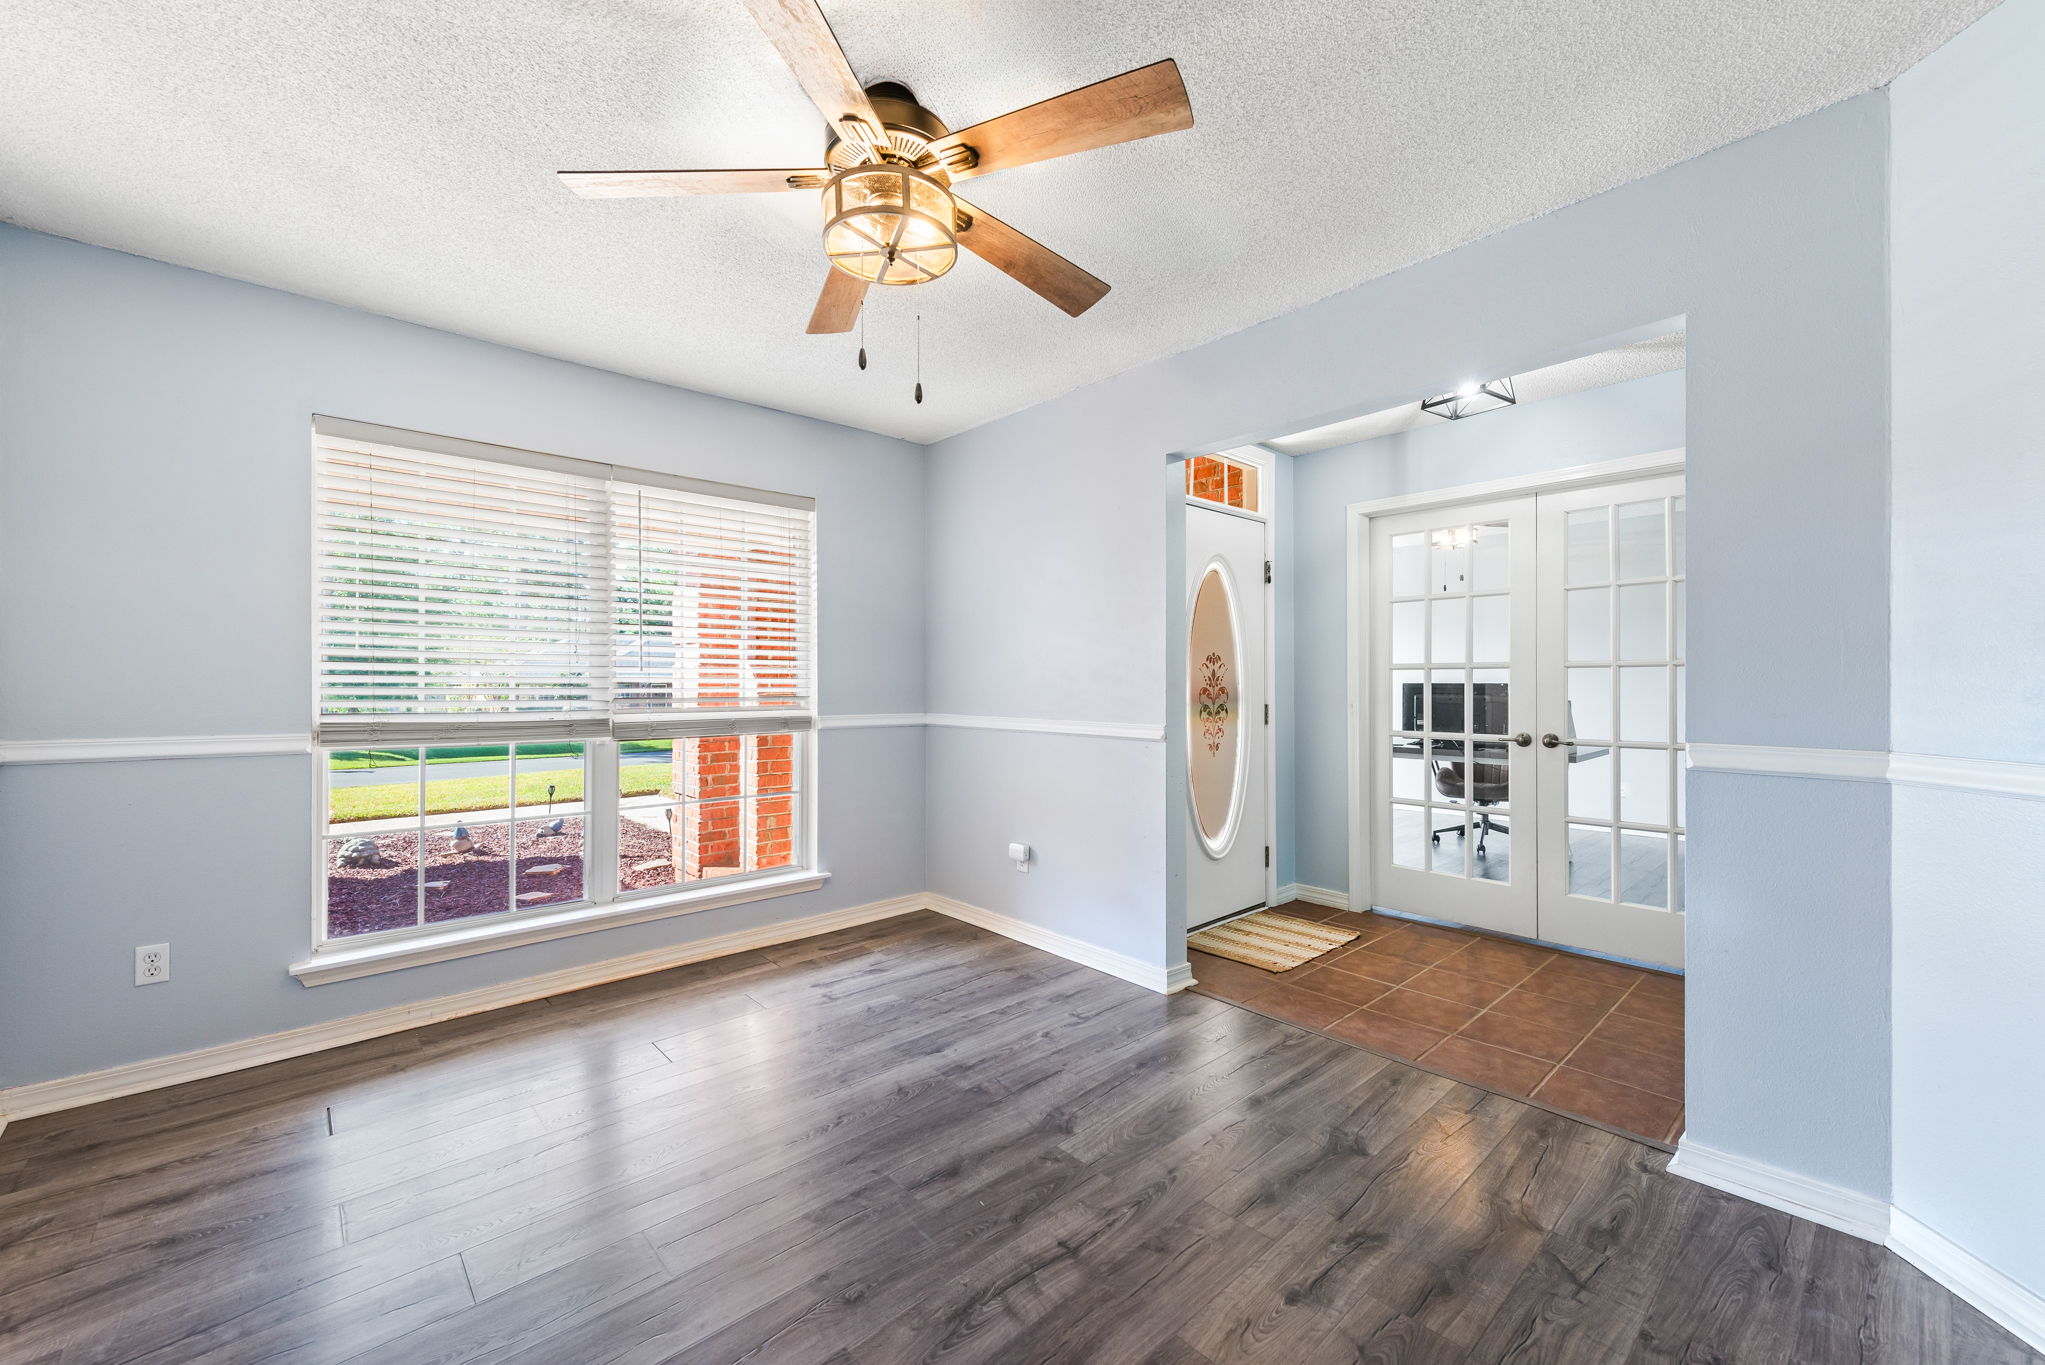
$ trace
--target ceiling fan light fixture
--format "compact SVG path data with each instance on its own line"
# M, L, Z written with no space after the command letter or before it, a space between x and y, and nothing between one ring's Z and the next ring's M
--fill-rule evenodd
M944 182L913 167L893 162L872 162L834 173L821 193L825 217L824 248L834 267L859 279L883 285L911 285L935 280L950 270L957 260L957 204Z

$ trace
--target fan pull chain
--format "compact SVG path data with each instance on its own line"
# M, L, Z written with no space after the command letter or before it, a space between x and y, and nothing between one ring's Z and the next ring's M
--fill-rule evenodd
M865 317L862 303L859 313L859 345L857 361L859 369L863 371L868 368L868 361L865 340Z
M923 388L920 377L920 360L921 356L920 341L920 313L916 317L915 350L915 373L916 379L914 391L914 402L920 405L924 398Z

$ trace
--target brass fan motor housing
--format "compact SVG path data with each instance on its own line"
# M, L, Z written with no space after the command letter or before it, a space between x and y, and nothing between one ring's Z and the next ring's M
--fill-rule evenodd
M969 147L949 146L942 156L932 151L932 144L947 136L950 131L941 119L918 102L909 88L896 82L882 80L864 88L870 104L882 124L888 140L878 147L871 146L859 125L852 125L852 137L836 129L826 141L825 165L841 171L876 160L907 164L949 186L952 171L970 168L978 160Z

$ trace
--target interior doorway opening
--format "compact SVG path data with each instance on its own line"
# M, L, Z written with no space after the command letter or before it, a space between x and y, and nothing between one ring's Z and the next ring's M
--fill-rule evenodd
M1641 330L1636 341L1582 360L1483 386L1460 415L1440 415L1439 396L1264 443L1278 458L1258 476L1273 524L1273 865L1263 904L1332 929L1334 944L1277 971L1190 945L1195 990L1666 1146L1683 1128L1682 864L1687 495L1682 486L1685 392L1682 332ZM1198 850L1188 834L1186 927L1196 935L1202 924L1191 880ZM1394 536L1418 578L1390 592ZM1570 646L1571 615L1585 640L1603 604L1601 651ZM1199 570L1189 535L1183 593L1191 610ZM1546 883L1557 883L1565 911L1542 913ZM1197 698L1188 658L1189 743ZM1638 638L1652 626L1661 646L1650 654ZM1589 575L1592 538L1604 568Z

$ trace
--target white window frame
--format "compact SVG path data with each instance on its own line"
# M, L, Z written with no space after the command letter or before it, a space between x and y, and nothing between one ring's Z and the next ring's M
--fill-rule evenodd
M327 754L364 746L360 739L314 744L312 780L311 954L287 968L291 976L310 986L636 923L819 889L830 877L821 867L818 822L818 750L816 540L813 522L810 546L811 596L806 640L811 672L806 706L716 712L716 721L769 725L798 732L796 866L727 875L669 887L621 890L617 867L619 740L587 733L587 718L563 719L557 734L543 715L529 717L531 732L501 743L579 741L585 745L584 896L576 902L521 910L510 906L474 917L331 938L327 933L327 847L330 837ZM630 483L663 484L725 498L812 507L809 499L698 480L327 418L314 418L314 433L506 463L567 467ZM432 747L498 742L463 731L462 721L419 721L380 743L424 752ZM648 716L635 721L633 738L670 737L678 741L714 722L706 715L677 715L671 728ZM320 587L315 558L308 561L313 620L318 621ZM313 669L311 708L317 733L321 679ZM319 492L316 482L311 501L316 546ZM673 728L673 735L655 736L655 729Z

